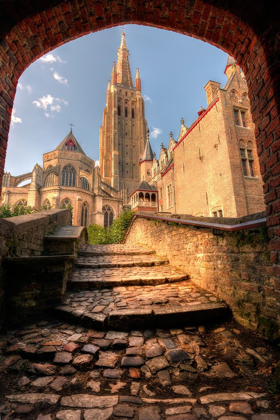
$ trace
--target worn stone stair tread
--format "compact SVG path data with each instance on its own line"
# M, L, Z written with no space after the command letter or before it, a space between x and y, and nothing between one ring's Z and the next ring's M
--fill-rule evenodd
M128 330L134 328L155 328L167 326L170 327L174 326L187 325L192 326L197 325L203 322L204 324L228 318L230 315L230 311L227 305L223 303L217 303L215 304L202 304L198 305L186 304L186 306L181 308L174 306L159 309L148 307L144 307L132 309L116 309L108 314L95 313L88 311L75 310L63 305L57 307L55 311L65 315L67 319L75 320L80 323L89 327L96 328L107 328L121 330Z
M79 257L76 263L76 266L82 268L102 268L135 267L149 267L168 264L168 259L158 257L154 255L149 255L139 256L131 255L129 259L123 256L107 256L99 255L101 256Z
M84 288L93 289L112 288L120 286L148 285L153 286L168 283L174 282L178 282L188 280L188 275L184 274L171 274L167 276L140 276L118 277L114 277L106 279L100 278L78 278L73 279L68 282L68 290L78 290L79 288L86 289Z
M79 250L79 255L84 256L99 256L128 255L155 255L155 251L147 248L138 246L134 247L129 247L123 244L109 244L107 245L88 245L84 247Z
M91 289L96 288L103 288L107 287L110 288L125 285L156 285L171 282L176 282L183 281L188 279L188 275L166 264L160 265L148 267L144 266L100 268L95 268L93 267L89 268L77 267L69 278L68 285L68 290L77 290L80 288L87 288Z

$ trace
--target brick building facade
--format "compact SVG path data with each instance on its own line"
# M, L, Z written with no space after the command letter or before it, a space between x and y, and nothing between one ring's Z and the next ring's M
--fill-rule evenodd
M248 90L244 74L234 59L229 56L225 70L228 80L224 88L220 88L220 83L209 81L205 87L207 99L207 108L199 110L197 119L188 129L181 118L181 128L177 143L171 132L168 149L162 143L159 159L154 156L146 166L146 172L144 179L157 187L159 195L159 211L165 212L189 214L197 216L214 216L239 217L265 210L263 195L262 180L257 155L257 151L248 95ZM152 177L148 176L148 172L152 173Z

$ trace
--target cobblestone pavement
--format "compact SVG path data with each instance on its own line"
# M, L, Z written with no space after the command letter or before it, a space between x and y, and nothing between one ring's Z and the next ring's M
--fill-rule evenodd
M129 246L122 244L109 244L107 245L87 245L83 247L80 251L81 256L82 255L90 255L88 254L95 255L99 255L97 254L104 255L118 254L123 255L134 255L145 254L143 255L155 254L155 251L143 246Z
M220 302L211 294L198 289L192 282L187 281L189 275L169 265L168 260L157 256L145 247L130 247L118 244L119 245L87 246L82 249L74 270L68 282L68 292L64 295L63 304L57 308L58 313L71 321L76 320L94 328L103 328L107 326L120 329L169 326L174 326L181 322L189 321L193 314L198 318L200 313L212 319L226 315L228 308L224 303Z
M129 267L138 266L155 266L167 264L168 260L152 254L142 255L144 254L132 255L117 255L119 254L111 255L97 255L89 256L85 255L78 257L77 265L83 267L85 264L90 267L109 267L113 266L118 267L125 266Z
M160 305L167 307L173 305L177 307L184 306L188 303L194 305L198 305L202 303L208 303L217 302L218 300L212 293L208 293L200 289L192 283L188 281L183 281L179 283L172 283L157 285L152 288L145 286L115 287L116 288L91 291L84 291L77 293L67 292L64 298L64 302L81 310L85 308L92 311L101 312L107 314L117 308L139 309L144 306L149 307L156 308Z
M177 420L215 419L224 420L280 420L279 380L277 387L276 363L279 359L279 351L232 321L209 327L186 328L166 330L148 330L124 332L118 331L96 331L76 325L66 324L56 320L45 320L8 333L0 338L0 419L57 420L97 420L116 419L155 420Z

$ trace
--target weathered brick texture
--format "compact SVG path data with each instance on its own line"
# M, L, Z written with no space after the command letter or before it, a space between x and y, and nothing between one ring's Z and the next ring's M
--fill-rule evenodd
M280 294L278 281L273 274L274 267L269 258L268 242L264 228L260 229L230 233L211 229L169 224L163 222L136 218L127 237L126 243L146 245L155 250L159 255L167 256L171 264L181 269L190 275L191 280L203 288L213 293L218 297L224 299L231 307L236 320L245 326L271 338L280 337L280 325L279 302Z

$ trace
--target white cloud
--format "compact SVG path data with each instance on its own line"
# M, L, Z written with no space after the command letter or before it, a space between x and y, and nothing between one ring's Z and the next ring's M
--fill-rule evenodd
M63 84L68 85L68 83L67 79L60 75L56 72L53 75L54 79L58 81L59 83Z
M12 127L16 124L18 123L22 123L22 119L18 117L15 116L16 111L15 107L12 111L11 119L11 123Z
M20 90L24 90L26 89L29 94L32 93L32 87L29 85L25 85L25 87L22 83L18 83L18 85L17 85Z
M60 112L61 110L61 105L58 104L68 105L68 102L63 99L53 97L53 96L49 94L47 95L42 97L32 102L37 108L40 108L46 110L45 115L47 118L51 116L49 112L51 111L56 112Z
M49 53L40 58L40 62L41 61L44 63L48 63L50 64L56 62L62 63L66 63L66 61L62 60L58 55L54 56L53 54Z
M152 99L147 95L143 95L143 98L145 102L151 102L152 104Z
M96 160L95 163L95 167L99 166L100 165L100 161L98 160Z
M152 131L150 133L150 137L153 138L157 138L162 132L163 131L159 128L155 128L153 127Z
M53 111L60 112L61 110L61 106L57 104L55 105L53 105L49 108Z

